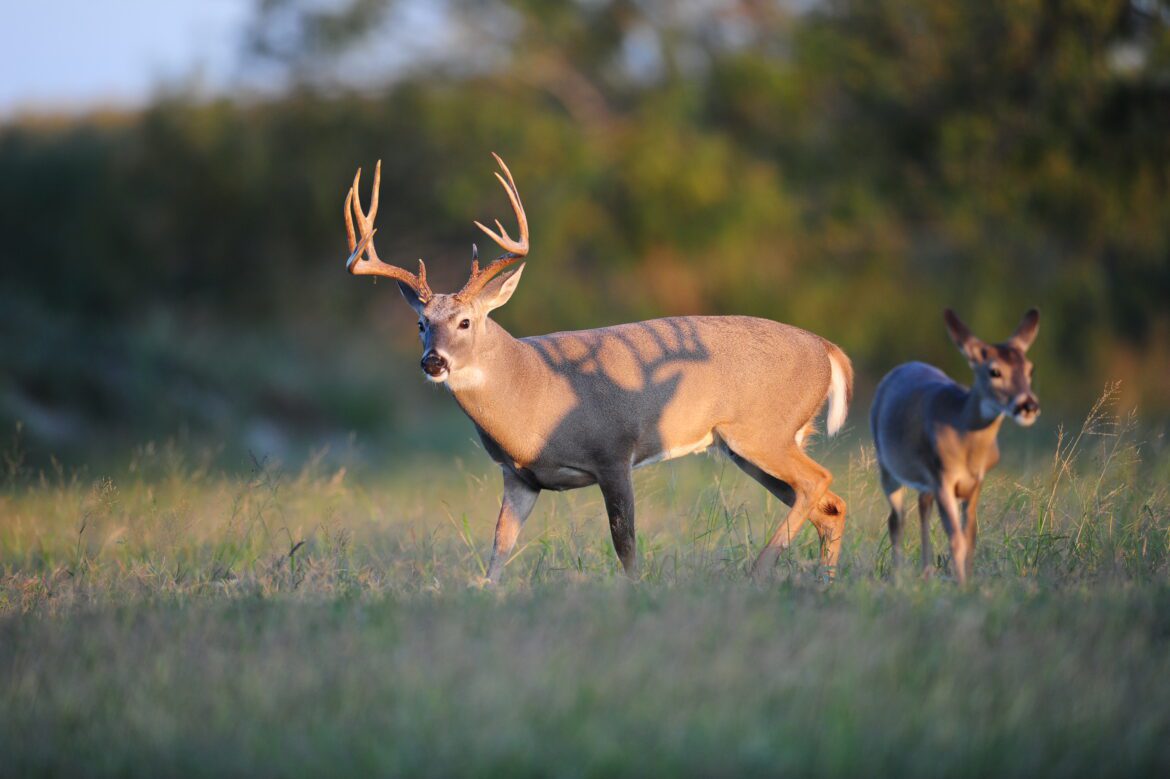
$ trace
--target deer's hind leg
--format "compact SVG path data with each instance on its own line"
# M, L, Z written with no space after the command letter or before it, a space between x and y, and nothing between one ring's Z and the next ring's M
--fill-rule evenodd
M888 520L888 528L891 547L891 567L895 573L901 565L902 559L902 533L905 516L905 504L906 488L891 474L880 464L880 482L891 508Z
M921 535L921 550L922 572L924 576L929 576L934 562L930 533L930 516L934 501L934 495L928 491L921 491L918 497L918 505Z
M829 491L810 514L809 518L817 529L821 544L821 561L826 577L831 581L835 576L841 541L844 529L846 504L840 497ZM732 462L790 508L794 506L796 495L791 485L770 475L737 453L725 447L725 451ZM792 535L787 533L783 539L783 546L790 544ZM800 528L792 529L793 533Z
M824 500L832 480L832 474L805 454L792 436L781 436L774 450L763 442L757 429L732 429L717 431L727 447L769 476L787 485L794 496L791 511L774 533L754 563L752 573L757 578L768 572L803 524ZM844 503L837 498L833 505L843 515ZM839 548L839 532L836 543L827 546ZM836 550L829 548L827 554Z
M846 502L830 490L826 490L824 495L811 512L810 519L816 528L820 539L821 549L821 561L827 580L832 581L835 577L845 525Z

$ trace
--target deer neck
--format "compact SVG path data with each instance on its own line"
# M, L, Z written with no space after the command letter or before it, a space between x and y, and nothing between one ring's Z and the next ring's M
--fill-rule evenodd
M968 393L959 417L959 423L963 432L972 435L981 436L987 436L994 439L997 435L1004 416L1002 410L992 401L973 387Z
M448 387L465 414L493 439L507 448L508 437L515 434L517 425L531 416L540 392L551 379L549 368L532 347L513 337L503 328L490 319L485 319L486 329L476 357L475 365L462 369L456 381L448 381Z

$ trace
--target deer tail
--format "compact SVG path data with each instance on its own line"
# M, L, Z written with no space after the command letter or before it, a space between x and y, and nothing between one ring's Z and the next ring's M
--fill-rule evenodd
M854 375L851 362L847 355L833 343L825 341L831 369L830 383L827 394L828 410L826 422L827 434L831 436L836 434L843 426L847 416L849 406L852 400Z

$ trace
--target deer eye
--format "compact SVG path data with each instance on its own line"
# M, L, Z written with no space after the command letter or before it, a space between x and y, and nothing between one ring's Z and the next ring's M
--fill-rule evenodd
M462 319L458 325L459 329L468 329L471 323L469 319Z
M989 370L989 376L994 379L995 378L1000 378L1002 375L1001 371L995 367L991 367Z
M420 320L418 323L418 328L420 332L423 332L425 329L424 323Z

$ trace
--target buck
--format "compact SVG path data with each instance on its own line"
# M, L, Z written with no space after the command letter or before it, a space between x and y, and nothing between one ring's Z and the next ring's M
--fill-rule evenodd
M505 252L482 269L474 245L470 277L458 293L437 295L429 288L422 259L417 274L380 261L372 242L380 185L380 160L376 168L369 212L364 214L359 195L360 168L344 202L350 274L392 278L418 317L422 370L428 381L444 385L475 426L486 451L502 468L503 492L486 583L497 583L541 490L566 490L598 484L604 500L614 548L626 574L636 579L635 508L631 469L715 447L791 509L755 561L753 573L765 574L804 522L810 518L820 535L822 563L830 578L837 564L846 504L829 490L832 474L803 452L819 410L828 402L827 432L836 434L845 419L852 390L852 367L846 355L831 342L802 329L762 319L739 316L678 317L515 339L488 315L510 299L520 281L529 247L529 225L511 172L496 154L497 174L518 221L519 239L512 239L498 219L495 231L475 222Z
M1039 402L1031 387L1033 365L1025 355L1038 333L1039 311L1030 309L1010 338L1000 344L988 344L976 337L951 309L944 311L948 334L973 369L974 381L968 390L931 365L913 361L896 367L879 382L871 412L871 429L877 452L881 485L891 506L888 523L894 569L901 565L901 531L906 512L905 501L907 487L918 490L923 572L929 574L932 558L929 528L932 505L937 500L942 525L948 537L955 576L962 586L970 575L978 528L977 507L985 476L999 461L997 435L1006 414L1022 427L1032 426L1039 414Z

